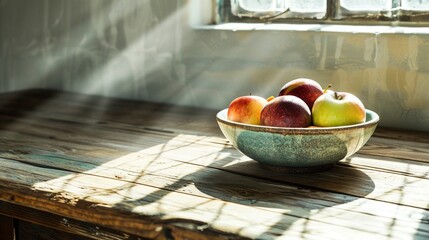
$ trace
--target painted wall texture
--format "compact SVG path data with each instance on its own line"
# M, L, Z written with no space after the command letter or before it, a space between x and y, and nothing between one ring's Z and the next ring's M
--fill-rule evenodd
M376 111L381 117L380 125L401 128L429 131L429 34L393 34L347 33L311 31L250 31L206 30L191 28L189 21L195 13L195 8L191 8L188 1L154 0L0 0L0 92L32 88L50 88L117 97L205 107L218 109L225 108L233 98L250 93L263 96L276 95L285 82L300 77L314 78L324 86L330 83L338 90L352 92L360 98L368 108Z

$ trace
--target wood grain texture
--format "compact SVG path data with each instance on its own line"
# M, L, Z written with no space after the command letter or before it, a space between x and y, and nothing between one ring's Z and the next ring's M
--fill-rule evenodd
M358 239L384 239L393 237L403 239L424 239L429 237L429 177L427 133L414 133L382 129L374 135L363 149L349 158L342 161L329 171L311 174L285 174L266 170L234 149L222 136L215 122L213 110L182 107L41 90L33 90L0 95L0 200L13 204L30 207L41 211L144 238L200 239L204 238L237 239L243 238L342 239L346 236L354 236Z
M139 239L138 237L123 233L118 231L114 231L100 226L57 215L23 206L0 201L0 213L12 216L17 220L16 227L17 225L17 234L19 235L19 239L58 239L61 235L60 239L88 239L111 240L118 240L126 238L126 239L135 240Z

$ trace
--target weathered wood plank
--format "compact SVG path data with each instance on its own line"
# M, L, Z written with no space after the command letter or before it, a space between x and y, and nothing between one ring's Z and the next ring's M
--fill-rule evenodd
M214 132L219 135L221 135L214 118L216 111L212 109L204 109L156 103L139 102L135 101L105 98L87 95L74 94L74 98L65 100L64 97L71 95L66 93L48 94L49 96L42 96L38 95L36 99L25 95L26 91L24 91L21 96L10 99L2 99L0 94L0 111L4 114L12 116L23 117L51 116L59 115L71 120L83 119L99 123L103 123L104 121L131 124L136 126L143 124L147 126L159 125L161 122L165 127L178 128L184 130L210 132Z
M79 181L70 181L59 188L48 183L44 186L38 187L37 184L41 184L51 179L57 179L64 175L64 171L60 171L55 169L46 169L38 167L30 166L25 167L19 164L16 168L9 168L13 173L0 176L0 199L16 204L27 206L31 206L45 212L58 213L70 223L77 224L72 219L111 228L124 233L133 234L137 236L152 239L165 239L165 234L170 235L172 231L179 231L188 232L190 228L199 228L199 225L206 225L203 223L194 222L186 218L182 219L159 219L163 212L155 213L156 209L152 209L153 212L149 214L143 214L133 211L131 204L125 204L120 207L116 206L110 202L119 199L129 199L133 196L125 196L123 192L114 193L110 190L104 191L110 187L113 187L112 191L120 184L119 181L105 179L86 176L92 179L76 179ZM202 228L194 233L195 239L208 237L214 239L241 239L241 237L230 235L207 228ZM151 203L150 199L138 201L134 206L147 205ZM39 174L30 175L25 173L24 168L28 168L35 172ZM96 191L84 197L82 193L89 189ZM142 194L148 192L146 188L139 188L137 193ZM8 167L17 164L3 160L7 162ZM103 189L96 190L98 185L103 185ZM0 172L5 169L0 165ZM93 200L99 198L105 201ZM4 180L14 178L12 181Z
M30 181L37 181L32 184L33 194L43 194L51 193L48 200L42 203L32 202L32 206L41 207L47 211L59 211L57 204L63 205L60 212L69 216L78 218L85 218L86 221L96 221L97 223L110 224L111 227L120 227L125 230L131 222L136 221L134 214L146 217L150 215L157 224L166 221L170 224L191 219L196 222L207 223L209 226L219 230L237 233L237 231L252 238L257 236L271 236L282 233L281 234L296 236L305 233L309 235L320 236L328 233L321 230L329 228L338 233L338 236L343 236L350 234L363 237L375 238L394 233L397 236L405 236L418 231L419 234L427 235L423 229L419 231L419 227L412 224L410 225L410 218L407 221L395 220L394 226L387 217L384 224L383 221L374 221L376 218L369 214L366 216L373 220L366 226L366 221L362 221L358 227L353 221L342 221L340 216L349 214L349 212L340 211L336 214L323 209L330 209L330 208L318 209L317 214L310 214L310 210L318 208L309 207L315 204L302 202L304 208L301 209L308 215L301 216L302 213L293 208L283 208L281 206L289 201L282 200L284 192L278 197L267 195L271 197L262 201L262 203L244 204L184 194L177 191L168 191L131 182L122 182L114 179L96 179L100 178L90 174L70 174L62 177L52 178L52 175L63 174L62 172L50 169L49 170L36 171L51 175L43 178L52 178L52 180L41 181L40 176L34 176L37 180L34 179ZM25 181L20 179L19 176L22 173L18 170L23 168L37 168L32 166L23 166L21 163L6 160L10 165L8 166L10 170L14 164L19 179L25 186L29 183L27 178ZM111 226L111 218L118 220L121 212L131 212L126 223L115 222L114 226ZM25 204L28 197L15 193L14 202ZM305 229L295 223L305 219ZM103 216L98 216L101 211L99 208L103 208ZM84 209L82 206L92 206L89 209ZM233 191L233 190L227 186L221 186ZM267 206L263 205L263 201L266 201ZM326 219L333 222L325 223ZM13 186L9 190L13 192L14 188ZM44 200L38 196L38 201ZM281 201L278 204L272 201ZM294 217L297 213L300 217ZM267 193L260 193L262 196ZM361 213L360 218L364 217ZM12 181L18 183L18 180ZM354 215L346 217L346 219ZM255 218L251 216L259 216ZM287 230L281 229L285 227Z
M358 153L376 156L380 156L396 158L405 159L429 163L428 154L429 156L429 140L425 143L415 142L411 142L407 141L382 138L372 137L367 143Z
M88 223L38 210L18 205L0 201L0 212L21 220L23 220L18 222L19 228L20 239L58 239L58 235L63 239L86 239L109 240L119 240L123 239L132 240L145 240L141 237L137 237L126 233L112 230L98 225ZM159 234L156 239L160 240L169 238L174 230L173 226L169 228L164 228L164 231ZM2 240L5 239L4 231L0 231L0 236ZM1 218L0 224L4 223ZM26 222L30 220L33 224ZM182 238L174 238L178 240Z
M368 155L358 153L340 162L340 164L344 164L355 167L360 169L363 168L369 169L377 171L384 172L394 173L407 176L413 176L413 177L429 179L429 165L423 162L419 162L389 157Z
M399 140L413 142L424 143L428 143L429 139L429 133L427 132L408 130L399 129L383 127L382 128L378 128L376 132L375 131L374 136L382 138L387 138L395 140Z

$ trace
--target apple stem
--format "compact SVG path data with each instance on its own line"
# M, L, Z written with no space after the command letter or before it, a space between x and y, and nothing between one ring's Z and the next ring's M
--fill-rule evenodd
M334 92L335 99L340 100L342 99L342 97L340 94L339 96L337 92Z
M323 91L323 93L326 93L328 89L332 87L331 83L330 85L329 83L328 85Z

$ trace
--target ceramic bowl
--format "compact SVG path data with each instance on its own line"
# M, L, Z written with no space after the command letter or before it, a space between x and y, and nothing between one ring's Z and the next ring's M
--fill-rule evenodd
M348 157L358 151L367 142L374 132L379 120L379 116L374 112L370 110L366 109L366 122L360 124L336 127L287 128L245 124L227 120L227 113L228 109L224 109L216 115L218 124L225 137L232 143L235 148L248 157L271 169L299 172L317 171L328 168L339 161Z

